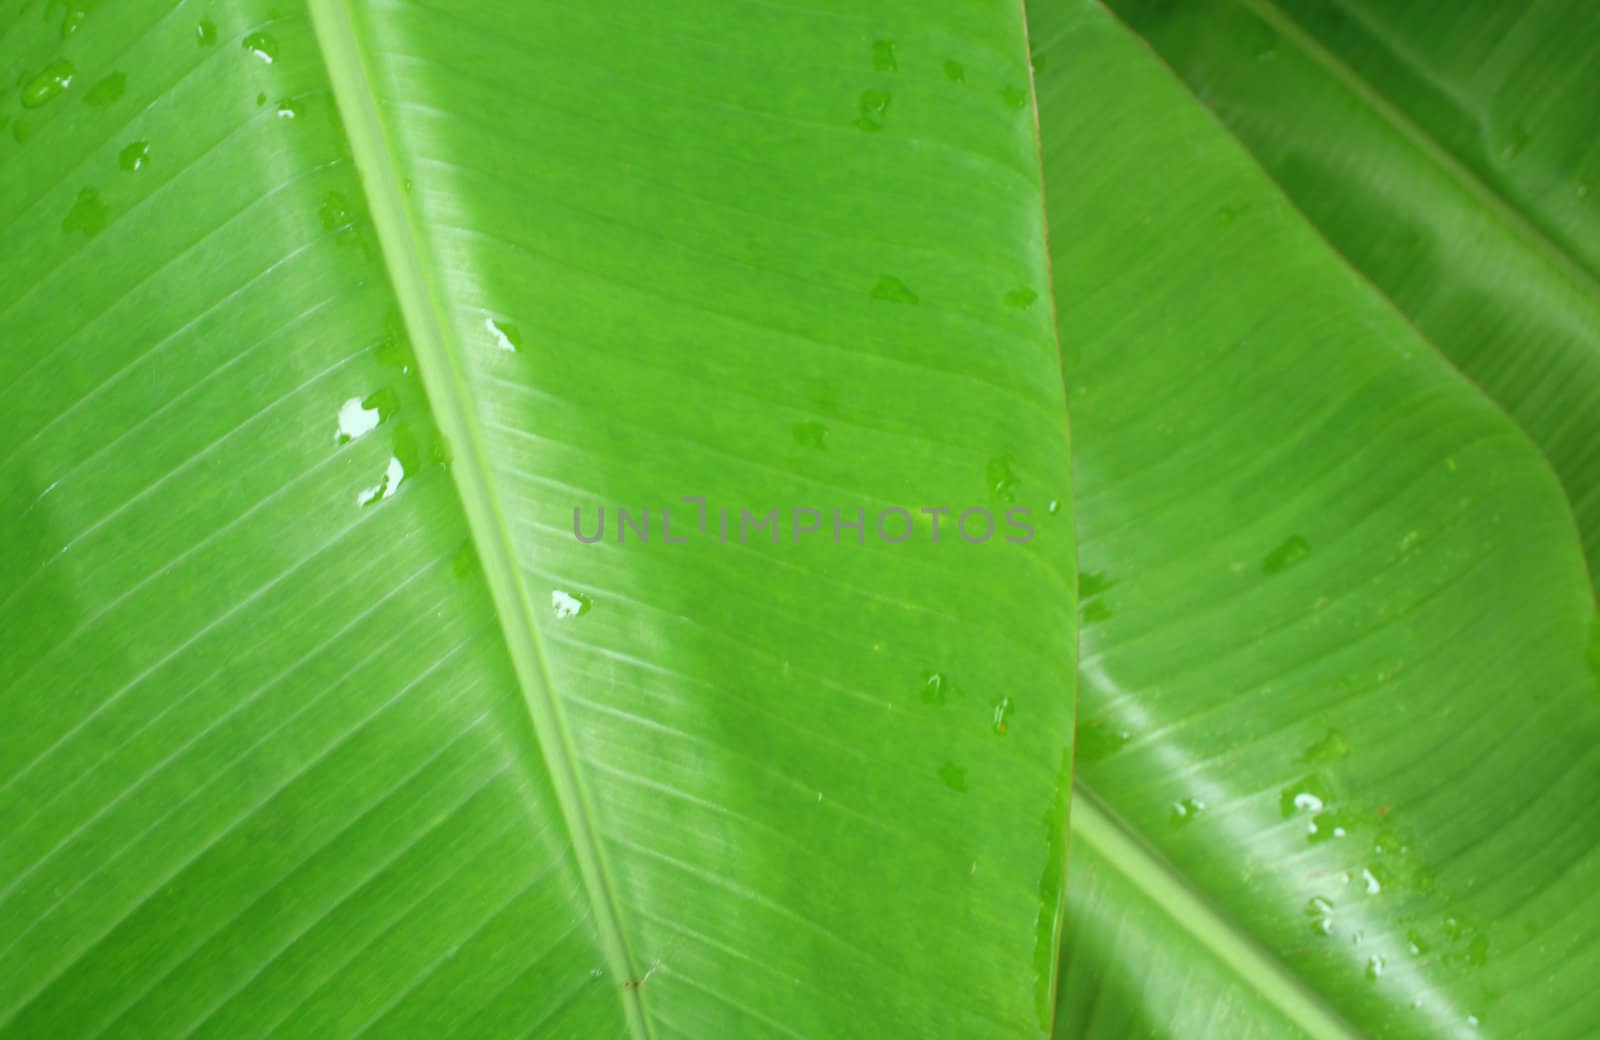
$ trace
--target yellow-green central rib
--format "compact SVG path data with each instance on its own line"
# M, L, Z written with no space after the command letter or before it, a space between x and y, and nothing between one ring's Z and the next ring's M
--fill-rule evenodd
M394 151L379 110L362 43L347 0L310 0L309 8L388 271L411 341L427 396L440 429L455 450L453 475L501 624L529 716L569 832L584 885L590 897L600 945L618 989L631 1037L648 1040L653 1036L637 988L621 983L637 977L588 797L534 620L535 613L490 471L477 412L467 389L463 360L398 177Z
M1360 1034L1329 1009L1296 975L1227 920L1115 818L1094 793L1075 780L1070 813L1071 837L1091 847L1242 979L1250 980L1265 999L1315 1040L1358 1040Z

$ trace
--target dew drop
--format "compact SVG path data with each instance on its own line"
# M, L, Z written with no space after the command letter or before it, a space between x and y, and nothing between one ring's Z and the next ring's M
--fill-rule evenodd
M958 83L965 83L964 68L962 64L950 58L943 63L943 70L945 75L951 82Z
M63 18L60 34L62 40L68 39L80 28L87 17L88 12L83 8L69 6Z
M1012 467L1013 458L1009 455L999 455L988 460L985 471L986 484L991 501L1009 503L1015 501L1015 492L1020 482Z
M1102 719L1096 719L1078 727L1076 735L1076 752L1083 762L1092 764L1100 762L1110 757L1130 742L1133 736L1129 731L1117 728Z
M207 47L215 44L217 37L217 28L214 22L209 19L203 19L197 24L196 37L198 46Z
M1351 822L1344 813L1336 811L1315 813L1307 827L1307 841L1311 844L1320 844L1329 840L1341 839L1347 836Z
M1001 94L1006 104L1012 109L1021 110L1027 106L1028 98L1028 92L1020 87L1011 86L1002 90Z
M302 104L294 100L282 100L276 106L276 116L281 119L295 119L301 117L304 113Z
M1303 910L1303 915L1310 921L1312 930L1314 934L1325 937L1332 934L1334 924L1333 915L1334 905L1331 900L1320 896L1316 896L1309 899Z
M939 768L938 775L942 782L950 789L961 792L967 791L967 770L953 762L947 762Z
M20 100L24 108L32 109L40 107L58 96L71 85L75 75L75 69L71 62L64 59L57 59L49 64L40 72L26 81L21 89Z
M891 72L897 70L897 64L893 41L879 40L872 44L872 60L873 68L878 71Z
M1111 619L1113 614L1108 605L1103 600L1095 600L1082 604L1080 611L1081 624L1086 625L1100 623Z
M135 172L141 169L147 163L149 154L149 145L147 141L140 140L131 143L119 152L118 163L121 169L128 172Z
M903 281L891 275L882 275L872 289L870 294L873 299L888 302L902 304L915 304L919 302L918 296Z
M1024 309L1030 307L1037 299L1037 294L1031 289L1024 287L1017 287L1009 291L1002 297L1006 306L1016 309Z
M80 190L74 203L63 220L62 229L65 234L80 233L91 238L102 230L107 220L108 208L101 200L97 190L89 186Z
M383 477L380 482L361 491L358 495L358 505L364 506L372 504L392 496L408 475L399 457L392 457L388 461Z
M1323 738L1310 744L1300 756L1299 761L1305 763L1326 763L1336 761L1349 755L1350 747L1347 741L1338 731L1330 729Z
M1317 775L1305 777L1283 789L1280 795L1280 811L1283 819L1289 819L1300 813L1320 813L1331 799L1327 786Z
M793 436L796 443L808 448L819 451L826 450L826 444L828 433L828 429L823 423L815 421L796 423L793 428Z
M1304 560L1311 554L1311 547L1303 536L1294 535L1268 553L1263 560L1261 569L1264 574L1275 575Z
M341 445L356 440L375 429L383 419L380 409L375 406L370 407L360 398L353 397L342 403L337 416L337 428L334 442Z
M264 32L253 32L242 39L242 46L245 51L265 63L270 65L275 61L279 54L278 44L274 37Z
M1206 810L1206 802L1192 798L1185 798L1173 804L1169 815L1169 824L1174 828L1184 827Z
M1375 955L1368 958L1365 971L1365 975L1368 981L1375 982L1382 976L1386 963L1385 958Z
M589 612L592 607L592 601L587 595L580 593L572 593L557 589L551 592L551 604L553 612L558 620L563 620L581 616Z
M1104 572L1084 570L1079 573L1078 582L1079 597L1086 598L1102 594L1118 584L1116 580L1109 577Z
M992 723L994 732L999 735L1005 735L1009 728L1009 722L1014 706L1010 696L1003 696L994 706L992 717Z
M937 706L944 706L948 698L959 693L953 682L945 674L937 672L931 672L926 675L921 694L921 700L925 703Z
M114 72L99 81L84 93L84 102L92 107L105 108L113 104L123 95L126 85L126 75L120 72Z
M522 341L521 333L516 325L491 318L485 318L485 327L489 334L493 345L499 350L510 353L516 353L521 345Z
M883 129L882 121L885 117L891 100L889 92L878 90L868 90L861 93L859 100L859 116L855 124L864 131L875 132Z

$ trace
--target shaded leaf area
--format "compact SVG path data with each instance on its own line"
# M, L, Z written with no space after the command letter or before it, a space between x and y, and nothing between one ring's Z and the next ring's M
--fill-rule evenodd
M1226 1037L1235 1040L1294 1038L1340 1030L1337 1018L1257 947L1217 914L1150 850L1141 848L1093 799L1080 793L1073 802L1073 839L1069 857L1067 917L1064 924L1055 1036L1089 1039L1102 1038ZM1144 873L1129 869L1136 862L1152 868Z
M1035 4L1031 12L1053 234L1052 253L1075 436L1083 627L1080 648L1079 781L1129 831L1121 857L1099 856L1132 880L1164 867L1344 1019L1326 1030L1379 1036L1585 1035L1597 1012L1587 967L1600 928L1600 672L1593 595L1560 486L1512 421L1452 369L1304 223L1244 152L1179 83L1101 7L1072 1ZM1116 1011L1167 1035L1192 1035L1164 1016L1166 987L1147 991L1151 1003ZM1065 982L1066 1000L1146 1001L1147 992ZM1250 979L1274 1005L1292 1003L1275 972ZM1059 1021L1113 1011L1063 1006ZM1073 899L1080 920L1108 900ZM1094 963L1075 951L1067 970Z
M1048 1030L1060 900L1075 647L1069 457L1044 251L1044 222L1021 12L1009 3L672 4L445 3L34 3L0 15L0 117L0 507L9 518L0 601L0 1026L5 1035L624 1036L1044 1035ZM725 542L695 526L687 495L730 509L909 510L913 538L760 536ZM1032 541L932 539L926 507L1032 510ZM651 510L651 540L578 542L572 511ZM665 506L691 542L663 544Z
M1405 5L1365 0L1219 0L1169 5L1158 0L1114 0L1112 5L1225 121L1324 236L1401 308L1423 333L1520 423L1556 467L1575 511L1593 573L1600 558L1600 105L1600 7L1582 0L1534 4Z

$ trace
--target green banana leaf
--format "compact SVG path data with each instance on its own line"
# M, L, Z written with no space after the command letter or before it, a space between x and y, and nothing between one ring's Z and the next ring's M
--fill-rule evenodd
M1073 419L1082 617L1078 765L1058 1036L1592 1036L1600 1011L1594 984L1600 916L1600 627L1571 512L1551 471L1522 433L1332 252L1176 78L1097 5L1074 0L1030 4L1058 309Z
M1600 5L1584 0L1531 3L1406 4L1372 0L1113 0L1114 9L1151 42L1200 97L1217 112L1331 243L1398 305L1425 335L1522 425L1555 466L1578 518L1592 573L1600 573L1600 18Z
M1049 294L1042 188L1023 16L1015 2L814 0L807 3L267 0L33 0L0 9L0 250L0 633L0 1032L7 1036L807 1037L1048 1035L1055 978L1072 724L1076 609L1065 402ZM970 509L1024 520L1004 537L955 527Z
M1012 1036L1048 1033L1064 1036L1585 1035L1593 1020L1600 625L1563 494L1525 438L1330 252L1129 33L1082 0L1037 0L1030 13L1050 210L1050 269L1021 10L1007 3L626 4L33 3L0 12L0 304L0 504L10 516L0 595L0 1031L7 1035ZM1078 586L1084 699L1065 934L1059 918ZM1031 539L968 541L952 513L1028 509ZM1053 298L1079 434L1070 476ZM576 537L606 509L610 538ZM651 514L624 536L616 509ZM1083 575L1073 570L1074 481Z

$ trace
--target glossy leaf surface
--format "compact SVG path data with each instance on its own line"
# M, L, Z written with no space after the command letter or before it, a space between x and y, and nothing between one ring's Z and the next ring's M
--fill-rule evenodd
M0 507L7 517L0 613L0 1031L9 1036L646 1036L1043 1035L1049 1028L1072 708L1074 613L1069 462L1022 15L1015 3L436 2L34 3L0 10L5 138L0 144ZM912 512L910 539L789 537L792 508ZM925 507L1032 510L1032 541L934 539ZM650 511L650 540L579 542L571 525L619 507ZM783 537L717 538L717 509L784 510Z
M1580 523L1592 573L1600 559L1600 6L1583 0L1535 3L1399 4L1377 0L1216 0L1174 4L1143 0L1114 0L1113 6L1225 121L1321 232L1475 382L1508 409L1546 454L1560 476Z
M1135 38L1095 4L1045 0L1031 6L1058 308L1074 426L1082 606L1078 778L1109 822L1075 832L1070 868L1093 872L1071 883L1061 1036L1105 1022L1104 1035L1280 1035L1285 1017L1315 1035L1584 1037L1600 1013L1592 978L1600 911L1600 630L1571 514L1556 481L1531 443L1322 242L1240 147ZM1144 987L1119 979L1155 947L1161 978ZM1185 892L1211 909L1196 925ZM1172 993L1189 980L1201 995Z

